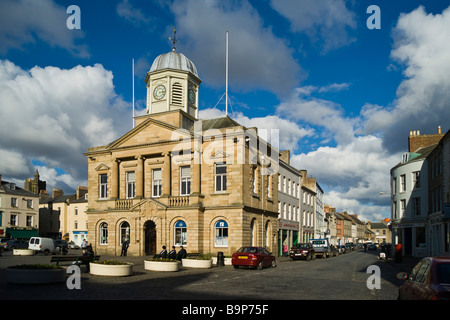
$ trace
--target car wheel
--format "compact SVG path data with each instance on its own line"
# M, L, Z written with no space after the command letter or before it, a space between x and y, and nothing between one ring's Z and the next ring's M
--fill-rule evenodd
M310 261L312 258L311 259L311 254L308 254L306 258L306 261Z
M44 256L45 254L47 256L50 252L47 248L44 252Z
M260 261L257 267L258 270L262 270L263 268L263 263L264 262Z
M274 268L276 267L276 262L275 258L272 262L271 267Z

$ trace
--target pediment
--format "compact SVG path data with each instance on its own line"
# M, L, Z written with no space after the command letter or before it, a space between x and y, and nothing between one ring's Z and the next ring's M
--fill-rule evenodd
M171 141L176 141L190 137L190 133L186 130L152 119L148 119L108 146L109 149L124 148L128 147L148 145Z
M109 167L108 166L104 164L101 164L94 169L97 171L101 171L108 170L111 168Z

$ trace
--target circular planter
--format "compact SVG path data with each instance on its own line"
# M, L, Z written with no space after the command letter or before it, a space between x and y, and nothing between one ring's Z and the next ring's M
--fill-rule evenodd
M35 253L35 251L30 249L13 249L13 255L18 256L33 256Z
M22 269L6 268L6 278L9 283L24 284L46 284L64 282L66 281L66 269L61 268L59 269Z
M144 266L145 270L158 271L174 272L180 270L180 261L154 261L144 260Z
M118 277L129 276L133 274L133 264L129 263L121 265L110 265L98 263L92 263L92 262L89 264L90 268L90 274L92 275L103 276Z
M211 268L212 266L212 259L207 260L193 259L182 259L182 265L183 267L192 268Z

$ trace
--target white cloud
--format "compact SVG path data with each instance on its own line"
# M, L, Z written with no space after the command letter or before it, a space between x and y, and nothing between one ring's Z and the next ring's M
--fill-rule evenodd
M60 47L65 49L75 56L84 57L88 57L89 53L87 47L76 43L78 39L82 38L84 35L82 30L68 30L66 23L69 16L66 12L67 7L61 6L56 4L51 0L2 0L0 3L0 54L6 54L9 50L14 49L23 50L25 45L36 42L38 38L53 47Z
M236 112L230 115L231 118L240 124L248 128L256 127L262 133L270 133L272 129L279 130L279 139L278 143L271 141L272 144L279 146L280 150L288 149L293 151L298 149L299 143L303 138L311 136L314 134L314 130L310 128L302 128L296 123L292 121L273 115L262 117L249 118L240 112ZM225 116L224 112L217 109L206 109L200 111L200 118L206 119L210 119Z
M0 134L3 138L0 144L0 150L12 150L2 161L16 161L17 155L21 155L22 159L17 166L21 178L28 178L28 175L34 173L31 161L36 158L50 166L62 168L72 177L72 181L79 181L85 179L87 169L86 160L82 153L91 147L108 143L131 128L131 115L130 106L114 93L113 74L98 64L84 67L78 66L68 70L52 67L41 68L37 66L28 71L20 68L8 60L0 60ZM11 175L11 170L3 171L3 175ZM130 121L122 121L128 117Z
M134 7L128 0L122 0L117 6L116 10L118 15L123 18L130 22L135 26L138 27L142 25L148 25L154 20L150 18L139 10Z
M178 35L181 40L180 50L195 62L201 78L210 86L225 86L225 49L226 31L229 31L229 85L236 91L261 89L268 90L279 95L285 94L297 85L305 76L300 67L293 57L293 52L284 40L277 38L273 33L270 27L264 27L263 21L247 0L243 1L192 0L184 1L176 0L170 5L175 17Z
M450 44L450 6L440 14L427 14L422 6L410 13L402 14L399 18L393 32L395 42L390 56L403 68L404 79L399 86L397 92L397 98L392 104L389 110L369 105L364 109L362 113L366 120L363 127L366 132L382 130L386 147L396 151L405 149L405 142L404 137L412 130L419 130L423 133L432 134L437 132L437 127L441 125L444 132L449 129L450 109L448 101L450 101Z
M312 41L320 44L323 53L345 46L356 40L350 36L349 30L356 28L356 18L354 13L347 8L345 0L285 0L281 1L275 0L271 0L271 6L283 16L289 20L292 32L304 32L310 37Z

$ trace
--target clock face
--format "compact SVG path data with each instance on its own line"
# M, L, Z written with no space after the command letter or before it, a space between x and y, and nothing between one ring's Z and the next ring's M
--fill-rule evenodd
M154 90L153 95L155 99L160 100L164 98L166 93L166 89L164 85L158 85Z
M191 88L190 88L188 93L189 101L192 104L196 103L195 102L196 97L195 90Z

